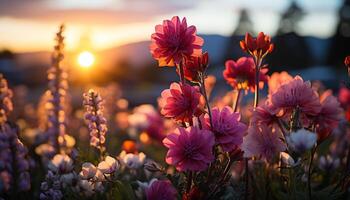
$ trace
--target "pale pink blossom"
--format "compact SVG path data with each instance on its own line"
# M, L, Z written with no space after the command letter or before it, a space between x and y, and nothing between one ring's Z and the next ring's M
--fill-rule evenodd
M280 132L270 128L264 124L262 124L258 126L253 126L249 127L248 131L248 135L246 135L243 139L242 150L244 151L244 155L243 156L248 158L254 156L261 156L267 159L267 160L271 160L273 157L286 149L286 145L281 141L280 136L281 138L281 134Z
M293 110L298 108L301 113L304 117L311 116L316 116L321 110L321 106L318 94L311 86L311 84L309 81L305 82L303 80L300 76L296 76L294 79L280 86L275 93L272 94L270 101L272 103L273 107L279 110L282 110L284 114L288 114L285 116L289 116Z
M80 177L84 179L89 179L93 178L96 174L97 170L96 166L89 162L86 162L82 164L82 169L80 173Z
M118 161L114 158L110 156L106 156L105 160L104 160L99 163L97 168L104 174L111 174L115 172L119 167L119 165Z

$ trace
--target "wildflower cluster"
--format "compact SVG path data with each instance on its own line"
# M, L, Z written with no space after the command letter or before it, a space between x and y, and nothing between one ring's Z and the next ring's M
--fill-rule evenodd
M350 89L342 85L337 98L331 91L305 80L300 75L292 76L286 71L270 73L265 59L275 48L269 35L260 32L256 38L247 33L239 45L246 55L235 60L230 59L223 63L222 77L233 90L222 96L215 96L214 84L221 79L207 74L211 71L209 53L203 50L204 40L196 34L196 26L188 26L186 20L176 16L155 27L155 32L151 36L150 52L160 67L165 66L176 67L177 80L169 81L169 87L159 94L158 105L144 104L129 108L129 104L115 84L100 90L90 90L82 95L83 103L74 104L72 116L69 111L73 103L69 103L68 74L63 64L64 48L63 25L58 31L52 59L52 65L48 71L49 87L40 100L37 123L29 126L26 119L17 119L18 125L10 120L9 114L14 109L12 105L12 93L4 77L0 74L0 199L41 199L45 200L78 199L136 199L157 200L244 199L347 199L350 182L350 142L349 138L350 108ZM32 141L27 141L26 130L32 129ZM349 68L350 59L346 58L344 63ZM250 93L254 94L254 101L250 102ZM75 143L73 136L80 139ZM68 117L72 123L67 123Z

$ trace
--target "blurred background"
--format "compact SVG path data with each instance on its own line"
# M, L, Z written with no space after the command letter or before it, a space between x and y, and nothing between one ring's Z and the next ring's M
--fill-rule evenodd
M288 71L294 75L299 74L309 80L321 80L327 87L338 88L341 80L346 80L346 70L343 64L344 57L350 53L350 0L244 0L138 0L10 0L0 0L0 70L10 82L10 86L15 87L27 101L37 103L40 95L47 89L46 71L50 67L51 51L55 42L53 38L61 23L66 24L66 55L65 64L69 72L70 88L74 104L81 106L81 93L92 85L101 86L124 92L118 94L129 100L130 105L145 103L156 104L157 98L162 90L169 87L170 82L178 80L174 68L158 68L149 51L150 37L156 24L161 24L163 19L169 19L174 16L186 17L189 25L196 25L199 34L205 39L204 49L209 52L211 63L209 73L216 76L217 83L214 89L217 94L226 92L230 89L222 77L225 60L238 58L245 55L240 49L239 42L247 31L255 35L261 31L272 36L276 48L266 61L269 65L269 71Z

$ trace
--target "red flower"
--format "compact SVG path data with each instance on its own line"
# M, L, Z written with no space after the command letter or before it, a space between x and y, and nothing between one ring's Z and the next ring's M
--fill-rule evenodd
M209 60L207 51L204 53L197 57L194 57L186 58L183 66L184 74L185 78L190 81L195 82L200 82L200 77L205 71L208 65ZM179 73L179 71L177 68L177 72Z
M240 41L240 45L243 50L248 53L255 57L257 57L261 58L270 53L273 51L274 46L271 42L271 38L267 35L266 35L262 32L260 32L257 37L258 38L254 38L248 33L246 33L245 38L245 40Z
M344 62L344 63L349 69L350 65L350 56L346 56Z
M251 58L245 57L241 57L236 62L232 60L228 60L225 64L226 68L223 72L223 75L227 82L229 84L235 89L241 89L246 90L250 89L253 93L255 89L255 64L253 59ZM262 88L265 81L266 82L268 78L269 77L265 74L267 73L267 69L261 69L260 71L259 78L260 82L259 83L260 88Z
M150 50L153 57L159 62L159 66L174 66L182 61L183 58L193 56L200 56L202 51L202 46L204 42L202 38L196 35L196 26L191 26L187 27L186 18L184 18L181 22L178 16L174 16L171 20L164 20L162 25L156 25L155 30L156 32L151 35L151 41Z
M348 109L350 106L350 91L349 89L345 87L341 87L339 91L338 97L339 101L344 109Z

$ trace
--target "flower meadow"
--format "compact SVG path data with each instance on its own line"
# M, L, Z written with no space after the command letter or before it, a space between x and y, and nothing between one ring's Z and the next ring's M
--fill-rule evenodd
M269 36L261 32L256 36L247 33L239 45L245 56L238 59L226 61L222 76L232 90L223 96L212 96L216 80L214 76L207 73L210 63L210 55L202 50L205 41L198 34L195 26L187 24L186 19L175 16L155 26L155 31L151 36L150 53L162 70L176 69L178 80L169 80L169 86L159 94L158 105L143 104L129 109L128 101L115 94L108 98L106 94L114 91L115 85L104 88L92 88L81 94L82 100L79 111L73 114L69 87L70 77L64 59L64 25L60 26L55 38L55 44L52 54L52 64L47 72L48 86L32 115L37 115L35 126L31 126L33 118L23 116L20 121L10 116L17 111L12 101L19 101L5 77L0 74L0 199L39 199L43 200L84 199L132 200L137 199L155 200L258 199L348 199L350 190L350 91L345 80L339 83L339 91L332 91L304 79L300 76L292 76L287 71L271 72L265 58L278 49ZM344 72L350 69L350 56L344 60ZM124 133L118 136L115 132Z

